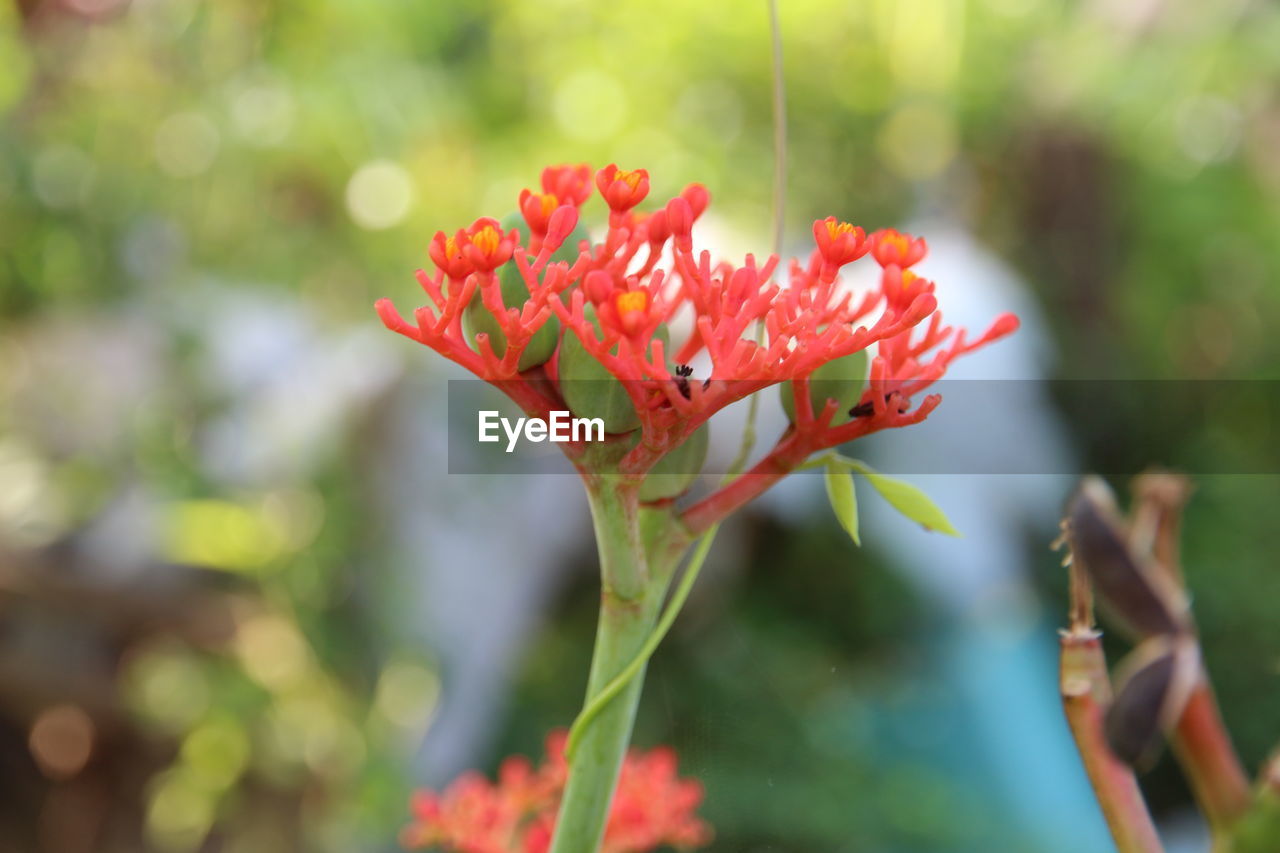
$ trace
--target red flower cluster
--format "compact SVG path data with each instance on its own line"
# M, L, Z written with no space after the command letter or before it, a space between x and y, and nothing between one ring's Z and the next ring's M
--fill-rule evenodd
M496 785L477 773L465 774L441 793L426 791L416 794L412 804L415 822L403 832L402 843L412 849L432 847L455 853L545 853L550 847L557 808L569 773L564 754L566 733L554 732L546 738L546 762L537 770L523 757L511 757L502 764ZM658 748L646 753L631 750L624 763L605 830L601 853L644 853L665 845L688 851L708 844L711 837L710 827L693 814L704 794L698 781L678 778L676 754L668 748Z
M543 363L521 372L521 356L541 328L558 320L564 336L575 335L584 349L626 388L639 420L642 438L622 463L623 474L641 476L723 407L776 383L793 381L797 416L793 428L763 462L736 483L737 497L713 495L689 510L691 530L704 529L813 453L882 429L920 422L940 402L936 395L925 397L912 409L912 399L944 374L950 361L1018 328L1017 317L1005 314L974 340L942 322L933 285L910 270L927 252L924 240L889 229L871 233L832 217L814 223L815 248L806 262L790 261L786 282L774 281L778 258L713 263L708 251L694 252L691 230L709 202L706 189L694 184L653 212L636 209L651 190L646 170L623 171L611 165L595 174L595 186L610 208L608 227L601 242L568 247L573 260L550 261L578 223L579 209L593 193L588 166L552 167L542 173L542 193L523 192L518 206L529 227L529 245L521 245L517 229L505 234L493 219L482 219L450 238L438 232L430 247L437 272L416 274L430 301L408 323L385 298L375 307L387 327L424 344L506 391L531 417L566 408L558 391L558 349ZM878 350L854 418L835 420L836 400L813 409L809 399L809 376L823 364L874 346ZM881 287L856 301L838 282L839 269L869 253L882 266ZM487 334L464 335L461 316L477 292L505 338L505 352L499 357ZM495 269L513 263L528 297L506 305ZM711 364L707 375L697 382L675 369L702 355ZM683 324L691 330L683 341L666 343L667 329ZM582 446L562 444L571 458L582 455ZM755 341L758 323L766 330L762 344Z

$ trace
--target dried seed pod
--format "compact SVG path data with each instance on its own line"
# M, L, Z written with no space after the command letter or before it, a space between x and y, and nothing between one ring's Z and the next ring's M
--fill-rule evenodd
M1189 629L1185 594L1164 573L1135 555L1129 545L1111 492L1102 480L1090 476L1084 480L1069 504L1068 521L1068 539L1074 560L1084 568L1103 602L1114 617L1138 636L1166 635L1184 632Z
M1105 733L1112 752L1123 761L1132 764L1144 762L1152 758L1160 743L1161 734L1170 730L1177 723L1198 677L1200 666L1198 647L1190 636L1152 637L1141 644L1118 667L1115 697L1106 714Z
M687 491L699 475L707 456L709 445L709 426L705 424L692 433L684 443L661 458L648 473L640 488L639 497L644 503L675 497Z
M869 360L865 349L822 364L811 375L809 381L810 402L815 418L821 413L829 398L837 399L839 406L831 422L834 427L847 422L853 417L849 410L858 403L867 380ZM796 417L794 383L789 380L780 384L781 402L789 420L794 424Z

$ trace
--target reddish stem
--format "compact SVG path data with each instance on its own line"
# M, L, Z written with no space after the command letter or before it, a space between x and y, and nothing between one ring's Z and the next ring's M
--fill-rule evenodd
M1249 810L1252 799L1250 785L1223 722L1213 690L1206 677L1202 677L1192 693L1173 734L1173 746L1202 811L1210 823L1215 836L1221 837L1231 825Z
M1099 635L1088 628L1075 628L1062 634L1060 642L1060 691L1065 715L1086 772L1116 845L1120 853L1162 853L1163 849L1141 791L1131 768L1113 755L1107 744L1104 729L1104 710L1110 701L1110 687Z

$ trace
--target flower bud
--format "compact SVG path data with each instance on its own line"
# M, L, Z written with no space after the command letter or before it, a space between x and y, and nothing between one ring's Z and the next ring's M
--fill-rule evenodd
M674 236L677 248L682 251L688 251L692 248L691 239L691 232L693 223L696 217L689 202L684 197L677 197L669 202L665 209L665 215L671 234Z
M663 209L654 212L645 219L648 242L655 247L662 244L671 236L667 211Z
M693 220L697 220L709 205L710 197L708 190L701 184L694 183L689 185L680 193L680 197L684 199L690 206Z
M594 270L585 277L583 284L584 293L594 306L606 303L612 296L616 288L614 278L611 274L602 270Z
M552 260L566 260L571 264L577 260L580 253L579 246L582 239L587 239L585 228L578 232L579 214L576 207L569 205L561 205L549 216L544 245L551 247L555 254ZM565 256L558 250L566 248L572 257ZM568 243L565 242L580 233L581 237Z

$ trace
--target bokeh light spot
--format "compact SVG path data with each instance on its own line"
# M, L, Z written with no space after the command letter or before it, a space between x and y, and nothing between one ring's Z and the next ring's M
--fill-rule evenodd
M164 120L157 129L154 142L154 155L161 170L172 177L193 177L206 171L212 164L217 155L220 143L219 131L208 118L193 112L181 112L173 115Z
M164 553L167 558L178 563L228 570L247 571L260 568L269 563L280 553L283 544L278 528L260 514L236 503L218 500L193 500L175 503L168 511L165 528Z
M84 202L93 170L93 165L90 159L79 149L69 145L56 144L44 149L35 158L32 174L34 192L43 204L54 209L69 209Z
M405 168L397 163L387 160L378 160L364 164L351 176L346 189L346 205L352 220L361 227L370 230L382 230L399 224L408 215L413 203L413 186L411 177Z
M622 125L628 113L626 93L616 78L597 70L582 70L569 76L556 87L553 102L553 112L557 123L566 136L586 141L595 141L607 139L614 135Z
M957 143L957 132L952 117L938 107L921 104L903 106L887 119L877 136L877 146L882 159L888 167L904 178L914 180L931 178L939 174L951 161L955 155Z
M377 712L393 724L402 729L421 729L434 711L439 696L440 684L436 674L421 665L409 662L394 662L384 668L376 689L375 707Z
M90 717L76 705L58 705L44 710L37 717L30 730L28 741L30 752L42 771L47 777L59 780L71 778L81 771L90 758L95 738L95 727Z
M185 729L204 714L209 704L210 692L207 680L197 660L188 653L176 647L162 646L143 649L131 656L125 664L124 689L128 702L135 712L166 729L175 730Z
M231 106L231 116L236 130L240 137L250 144L262 147L277 145L285 141L294 124L294 102L289 92L281 86L268 84L254 84L246 87L235 96Z
M236 637L236 651L247 673L257 682L270 690L280 690L298 682L306 672L309 664L308 645L294 626L282 617L270 614L259 614L248 619L241 625Z
M1176 138L1180 149L1185 156L1196 164L1205 165L1221 162L1229 158L1237 149L1241 136L1241 112L1236 106L1221 98L1210 96L1191 98L1181 105L1176 114Z
M182 744L181 755L192 774L207 784L210 790L226 790L237 780L247 765L251 746L244 731L234 718L218 716L203 722L188 735Z
M147 830L150 838L157 848L175 853L197 849L208 833L214 818L214 805L213 794L202 787L198 779L182 769L176 769L162 776L157 781L147 810Z

